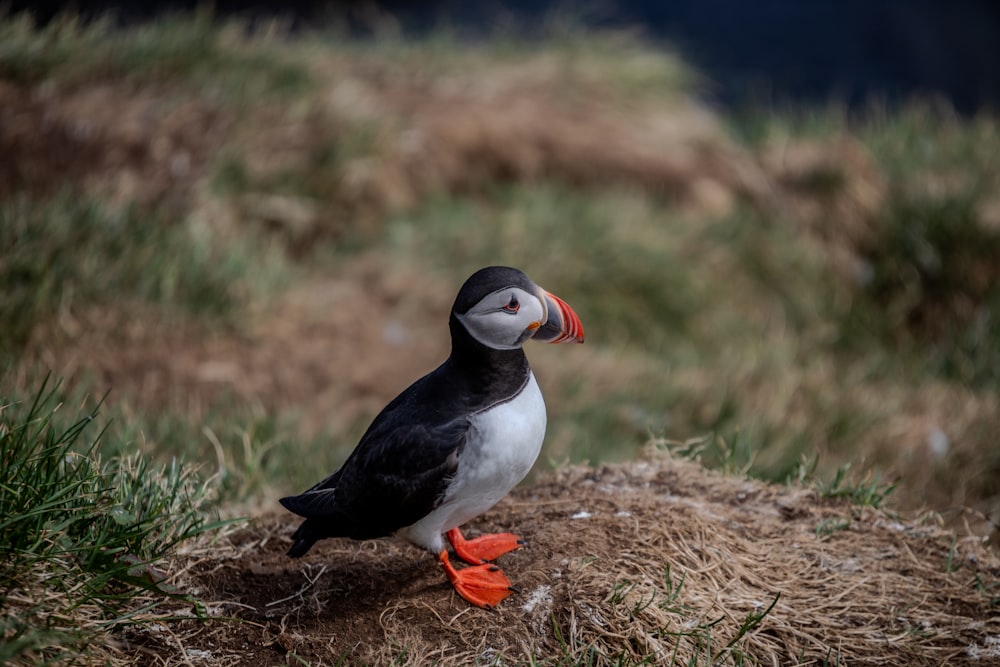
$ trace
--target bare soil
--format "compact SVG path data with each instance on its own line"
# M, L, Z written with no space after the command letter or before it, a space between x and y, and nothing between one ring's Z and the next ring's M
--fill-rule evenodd
M204 601L212 620L140 627L120 636L117 652L138 656L143 664L271 665L276 664L511 664L604 663L650 657L657 664L734 664L741 659L763 664L986 665L1000 662L1000 614L996 608L1000 560L976 538L956 538L929 518L907 520L884 512L823 499L810 489L780 487L708 473L697 465L652 450L645 461L595 468L569 466L517 491L467 529L467 534L512 530L523 536L529 545L498 560L519 591L493 611L474 608L457 596L430 555L390 539L373 541L327 540L300 561L285 557L295 518L268 508L215 545L201 545L176 562L173 583ZM740 638L740 628L749 621L751 628Z

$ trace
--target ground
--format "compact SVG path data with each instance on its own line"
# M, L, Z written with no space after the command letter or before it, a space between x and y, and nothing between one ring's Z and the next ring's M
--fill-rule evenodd
M237 665L309 664L606 664L650 659L656 664L786 664L985 665L1000 661L1000 616L995 612L1000 560L976 538L954 538L929 516L911 519L822 497L813 489L770 485L718 475L652 448L645 460L621 465L566 467L520 489L466 529L467 535L515 530L529 545L498 560L519 591L492 611L472 607L455 594L430 554L392 540L326 540L299 561L284 556L296 518L267 506L218 542L193 549L175 563L174 583L203 601L212 620L138 627L117 638L120 652L141 655L143 663Z

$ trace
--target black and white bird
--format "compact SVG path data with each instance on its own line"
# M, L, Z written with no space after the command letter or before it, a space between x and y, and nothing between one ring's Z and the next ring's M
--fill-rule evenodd
M456 298L449 319L452 344L451 354L440 366L411 385L380 412L342 467L300 495L280 499L282 506L305 519L293 536L289 557L302 557L320 538L347 537L361 540L396 535L435 554L457 592L470 603L490 609L511 594L511 582L491 561L525 544L518 536L509 533L485 535L466 541L458 528L491 508L528 474L539 453L547 424L543 398L521 346L530 339L552 343L583 342L584 334L579 318L564 301L533 283L523 272L513 268L495 266L480 269L465 281ZM452 566L442 535L446 534L456 555L471 565L460 569Z

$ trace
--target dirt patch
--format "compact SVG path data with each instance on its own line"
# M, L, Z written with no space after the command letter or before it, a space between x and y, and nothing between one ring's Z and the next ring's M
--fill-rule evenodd
M597 468L569 467L517 492L467 528L467 533L514 530L527 539L528 547L500 558L500 564L520 590L493 612L473 608L454 594L433 559L412 547L390 541L328 540L298 562L284 557L295 519L268 510L219 544L193 551L177 564L176 584L202 598L215 621L135 628L119 638L123 651L144 655L148 664L389 664L483 664L629 659L652 656L658 664L731 663L741 657L766 664L869 664L892 665L989 664L997 657L1000 617L996 612L1000 560L974 538L955 538L930 520L906 521L887 513L824 500L808 489L771 486L712 474L691 463L657 455L641 462ZM740 638L740 627L771 609Z

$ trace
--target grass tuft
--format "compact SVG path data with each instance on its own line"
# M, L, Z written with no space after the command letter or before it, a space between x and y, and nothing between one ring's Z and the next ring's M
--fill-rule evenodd
M163 467L152 466L140 456L116 456L104 461L99 450L105 431L96 429L97 407L67 425L56 397L57 387L45 382L28 405L6 396L0 403L0 465L7 472L0 490L0 628L3 638L0 659L4 664L59 660L80 651L93 634L138 621L133 617L140 600L145 613L163 599L180 598L191 602L197 615L203 607L170 587L168 574L159 566L181 543L220 526L206 515L213 496L211 484L199 481L193 470L174 461Z
M821 496L827 498L847 498L852 505L877 509L881 508L897 487L898 481L886 482L879 473L869 472L859 479L852 480L849 476L850 464L844 464L837 469L833 478L828 482L820 480L816 484Z

